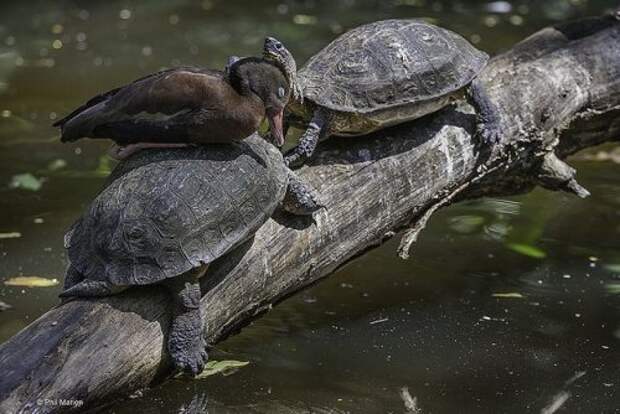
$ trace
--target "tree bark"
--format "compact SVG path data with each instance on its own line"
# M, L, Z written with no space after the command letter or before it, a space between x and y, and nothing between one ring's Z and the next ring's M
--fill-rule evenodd
M414 228L408 232L400 250L403 257L432 213L439 207L467 198L520 193L538 185L586 196L588 192L576 183L573 169L560 160L581 149L620 137L620 23L616 14L542 30L492 60L480 77L493 102L500 108L503 128L502 142L491 152L479 146L475 137L476 119L470 107L463 103L419 120L361 138L333 139L321 145L314 160L299 173L318 189L329 210L319 212L314 222L277 212L257 233L254 240L215 262L202 282L205 335L213 344L276 302L335 271L340 266L391 237L411 223ZM0 347L0 412L52 413L96 407L163 380L171 371L164 341L170 321L169 303L157 286L130 290L124 294L99 300L78 300L53 308ZM81 400L72 406L62 405L64 400Z

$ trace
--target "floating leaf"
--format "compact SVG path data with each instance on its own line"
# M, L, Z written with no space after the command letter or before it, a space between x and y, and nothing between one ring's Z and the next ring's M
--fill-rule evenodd
M485 228L485 233L491 237L496 240L504 240L513 228L509 224L500 222L496 222L498 223L493 223L489 225Z
M608 293L613 294L620 294L620 283L610 283L605 285L605 289L606 289Z
M66 167L67 166L67 162L63 159L55 159L48 164L47 169L51 171L55 171L60 170Z
M194 378L198 379L202 379L216 374L229 375L233 373L239 369L250 364L246 361L226 360L222 361L209 361L204 369L199 375Z
M0 301L0 311L4 311L12 308L12 306L4 302Z
M606 270L607 270L614 273L620 273L620 264L607 264L603 266Z
M576 159L590 161L595 161L599 162L602 161L610 161L617 164L620 164L620 147L616 147L608 151L602 150L604 151L599 151L595 153L584 153L574 157Z
M25 173L23 174L14 175L9 186L12 188L20 188L25 190L36 191L40 190L42 186L42 180L29 173Z
M0 239L8 239L15 238L19 238L23 235L19 232L9 232L5 233L0 233Z
M466 234L475 232L485 221L484 217L472 215L464 215L460 216L457 216L450 219L450 228L459 233L464 233Z
M59 281L56 279L49 279L36 276L20 276L12 278L5 281L4 284L10 286L33 287L49 287L58 285Z
M310 15L298 14L293 17L293 21L295 24L302 25L313 25L317 23L318 21L317 17L315 16Z
M524 297L521 293L515 292L510 292L508 293L493 293L492 296L498 298L514 298L523 299Z
M509 249L526 256L539 259L545 258L548 255L544 251L534 246L526 244L516 243L510 243L506 245Z

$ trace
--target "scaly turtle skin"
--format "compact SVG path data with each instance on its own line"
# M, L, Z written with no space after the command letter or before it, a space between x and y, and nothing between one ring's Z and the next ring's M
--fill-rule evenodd
M100 192L84 215L76 222L65 238L70 263L61 297L107 296L130 287L160 283L170 292L174 305L174 316L168 343L168 349L177 367L195 374L201 371L207 358L199 305L201 294L198 280L205 272L209 264L252 236L282 202L284 209L296 214L311 214L320 207L308 187L298 180L286 166L279 151L255 134L240 143L194 147L176 150L139 151L115 169L106 187Z
M292 54L288 50L280 41L273 37L266 37L264 42L263 53L263 58L266 60L272 61L278 65L286 76L292 96L293 100L303 103L303 92L297 80L297 69L295 60Z
M344 136L364 135L382 128L412 120L437 111L465 94L477 111L481 126L479 133L485 143L493 144L499 139L499 119L496 109L475 79L488 62L488 55L476 49L460 35L420 20L387 20L360 26L340 36L311 58L296 75L296 80L303 92L303 100L289 102L290 121L309 125L298 146L286 155L285 162L293 164L302 162L312 154L319 140L331 135ZM264 57L272 59L286 72L295 66L293 56L284 48L269 47L269 53L264 52ZM295 77L290 73L286 74L289 79Z

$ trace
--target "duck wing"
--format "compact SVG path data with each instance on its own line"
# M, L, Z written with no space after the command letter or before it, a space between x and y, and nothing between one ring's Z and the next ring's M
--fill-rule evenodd
M183 123L192 112L213 109L233 90L225 80L223 72L213 70L189 67L181 67L161 71L136 80L128 85L97 95L67 116L53 124L61 128L63 142L73 141L83 137L98 138L110 138L123 145L134 142L186 142L188 138L188 131L184 130Z

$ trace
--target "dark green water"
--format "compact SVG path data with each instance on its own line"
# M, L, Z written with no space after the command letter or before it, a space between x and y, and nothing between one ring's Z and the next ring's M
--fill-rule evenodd
M618 285L620 281L620 166L609 162L573 161L582 182L594 195L587 200L540 190L526 196L503 200L491 199L453 206L434 217L409 262L396 260L392 242L353 262L327 280L284 302L212 352L212 358L251 361L250 365L229 376L217 376L201 381L170 381L139 398L111 407L113 413L172 413L198 393L207 393L210 413L245 412L299 412L404 413L406 409L399 393L406 386L423 413L538 413L555 398L568 397L561 412L606 413L620 412L620 330ZM20 232L21 238L0 239L0 281L20 274L62 279L65 263L61 236L101 186L108 161L103 155L109 143L83 141L73 145L61 145L49 123L90 96L168 65L189 64L222 67L228 54L258 55L265 34L275 35L287 44L301 63L339 33L360 23L391 17L427 17L470 38L489 53L497 53L541 27L567 19L601 12L617 1L529 1L513 2L397 0L393 1L197 1L51 1L7 2L0 3L0 233ZM5 340L57 303L58 288L16 288L0 284L0 299L14 308L0 313L0 342ZM9 188L13 175L31 173L43 186L37 191ZM530 246L522 255L509 247L515 244ZM498 293L519 293L519 298L494 297Z

